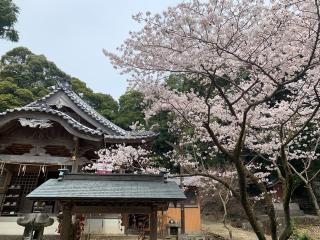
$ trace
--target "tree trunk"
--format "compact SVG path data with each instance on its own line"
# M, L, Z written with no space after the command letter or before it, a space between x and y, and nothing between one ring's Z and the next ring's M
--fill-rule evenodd
M293 232L293 229L291 221L290 205L289 207L291 197L292 189L292 184L287 182L285 185L285 194L283 203L284 213L285 227L279 239L280 240L285 240L289 239Z
M271 239L274 240L278 240L277 225L277 220L276 216L273 202L272 197L268 192L264 183L259 183L258 179L249 171L247 171L247 173L249 177L255 184L260 190L263 193L265 193L265 201L267 209L267 213L270 223Z
M243 208L248 218L248 220L257 236L259 240L266 240L266 237L263 230L260 226L256 217L254 213L251 205L250 205L247 193L247 185L246 180L245 167L242 163L241 160L237 160L235 163L238 175L238 182L240 193L240 201Z
M268 198L267 202L270 202L267 205L268 208L267 212L268 218L269 216L270 226L272 240L276 240L278 238L277 227L277 220L273 203L272 202L272 198L270 201Z
M291 220L290 206L290 202L293 190L293 177L290 166L289 167L288 162L285 151L285 147L286 146L282 145L280 150L281 154L280 160L283 166L283 170L285 175L285 181L283 182L284 196L283 206L284 210L285 227L283 231L280 236L279 240L285 240L289 239L293 232L293 228Z
M225 200L223 197L221 191L219 193L220 199L223 205L224 212L223 219L222 221L224 226L227 230L228 231L230 240L234 239L233 238L232 235L232 231L227 225L226 220L228 212L227 211L227 206L228 198L229 198L227 194L226 198ZM226 193L228 194L230 193Z
M318 217L320 217L320 208L318 203L317 198L315 194L311 183L307 183L309 184L306 184L306 187L311 199L314 209Z

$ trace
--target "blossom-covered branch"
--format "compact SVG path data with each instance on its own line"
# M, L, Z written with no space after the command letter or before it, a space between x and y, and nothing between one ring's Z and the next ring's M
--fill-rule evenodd
M292 229L289 205L293 189L293 177L295 173L290 166L293 154L289 147L293 144L301 144L299 137L306 132L308 126L316 123L319 119L319 96L320 48L319 43L320 25L319 0L294 1L290 0L276 0L266 4L261 1L242 0L238 1L226 0L203 1L193 0L170 8L162 14L139 13L133 18L144 26L139 32L131 32L130 36L118 50L118 54L104 51L114 65L125 73L130 73L132 86L143 92L149 107L145 112L147 119L163 111L170 112L173 118L169 125L171 131L180 136L177 145L186 150L181 156L174 159L180 162L187 162L194 165L193 173L201 173L206 170L207 163L222 154L236 171L240 202L259 240L266 240L265 235L257 220L248 191L248 181L253 182L259 190L257 197L263 195L266 201L272 240L279 240L289 239ZM284 231L279 234L274 208L273 200L267 186L270 177L277 174L284 187L283 207L285 212L285 220ZM171 88L162 81L171 74L180 74L185 76L185 81L196 81L196 86L183 93ZM197 159L188 152L193 145L207 146L207 153L203 154L203 148L198 148L200 157L208 156L207 161ZM254 162L263 160L264 165L259 169L249 167L253 157L248 158L247 153L257 157ZM298 150L303 151L299 146Z

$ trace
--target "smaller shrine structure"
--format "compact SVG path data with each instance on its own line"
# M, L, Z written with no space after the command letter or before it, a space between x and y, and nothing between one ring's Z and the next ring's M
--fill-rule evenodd
M162 175L113 174L106 174L102 175L90 174L66 174L57 179L50 179L33 191L26 198L39 201L59 201L63 208L63 215L61 237L62 240L71 240L71 222L72 214L104 213L137 214L144 214L150 217L149 224L150 240L157 240L158 224L158 211L166 211L171 203L177 204L177 202L187 199L184 194L175 182L168 182L166 178Z

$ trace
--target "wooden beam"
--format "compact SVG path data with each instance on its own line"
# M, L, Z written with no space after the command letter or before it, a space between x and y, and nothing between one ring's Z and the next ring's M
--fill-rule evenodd
M44 147L48 145L53 145L53 142L55 142L59 143L59 145L63 146L70 150L72 150L73 144L73 142L69 139L67 137L55 136L49 139L41 138L43 139L37 139L31 136L25 136L22 138L20 137L3 136L4 135L0 136L0 141L2 144L6 144L8 146L13 143L26 144L32 144L33 146ZM22 134L26 134L28 133L24 133Z
M76 213L122 213L148 213L148 215L151 211L151 206L116 206L116 203L115 206L74 206L73 208L73 212Z
M185 208L183 200L180 204L181 204L180 212L181 226L181 234L185 234ZM180 187L182 190L183 192L184 186L184 179L181 175L180 178ZM183 167L184 166L180 165L180 174L183 175L184 171Z
M183 202L182 201L180 207L180 211L181 227L181 234L185 234L185 206Z
M12 164L16 163L20 164L18 163L24 164L22 163L29 164L33 163L37 164L41 164L60 165L72 165L72 162L69 157L46 156L38 156L18 155L12 155L0 154L0 161L3 161L10 164L11 162Z

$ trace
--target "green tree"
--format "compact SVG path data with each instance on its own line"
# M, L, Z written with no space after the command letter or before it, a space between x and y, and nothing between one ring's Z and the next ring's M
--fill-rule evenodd
M6 110L7 109L19 106L21 105L21 103L17 97L12 94L0 94L0 110L1 112Z
M168 143L174 143L176 140L176 135L168 131L168 127L167 123L171 121L172 117L166 112L162 112L152 117L146 122L144 118L144 111L146 106L143 102L144 97L142 93L138 91L134 90L129 90L119 98L119 110L115 122L118 125L126 129L129 129L129 126L133 123L138 122L146 127L151 129L160 133L158 137L155 140L155 142L152 146L152 151L157 154L156 160L158 164L164 167L172 169L174 168L173 164L166 158L162 154L172 150L172 146Z
M18 88L18 86L14 83L12 78L6 78L1 81L0 82L0 92L3 94L11 94L15 92Z
M17 16L19 12L19 8L11 1L13 0L0 0L0 37L1 39L5 39L16 42L19 39L18 32L15 30L14 25L17 21Z
M3 78L13 78L15 84L22 88L27 88L32 87L32 91L36 97L40 97L44 94L47 93L46 89L50 86L55 85L59 81L64 81L70 79L68 75L62 71L52 62L48 60L45 56L33 54L30 50L24 47L17 47L8 52L1 57L1 71L0 76Z
M80 80L76 78L72 78L71 81L71 85L74 91L80 95L84 97L82 98L86 101L102 115L110 120L114 120L116 118L118 110L118 105L117 101L114 100L111 95L102 93L94 93L92 89L88 88L85 83Z
M19 89L17 85L14 83L12 78L7 78L1 81L0 82L0 111L4 111L9 108L12 108L20 106L22 104L20 100L15 94L15 92Z
M119 110L116 118L115 121L118 125L126 129L129 129L129 126L136 122L140 122L141 124L145 124L143 110L144 112L143 99L143 94L137 91L133 90L129 90L119 98Z
M34 96L32 92L28 89L26 89L18 88L14 93L20 101L21 101L23 105L25 105L33 101L34 100Z
M0 111L4 111L5 109L17 107L25 105L36 99L40 98L49 93L48 88L59 83L57 82L69 81L74 91L79 94L95 109L108 119L113 120L117 114L118 108L118 104L109 94L95 93L91 89L87 87L85 83L76 78L72 78L57 67L54 63L50 61L43 55L37 55L33 53L28 49L24 47L17 47L8 52L1 57L0 74Z

